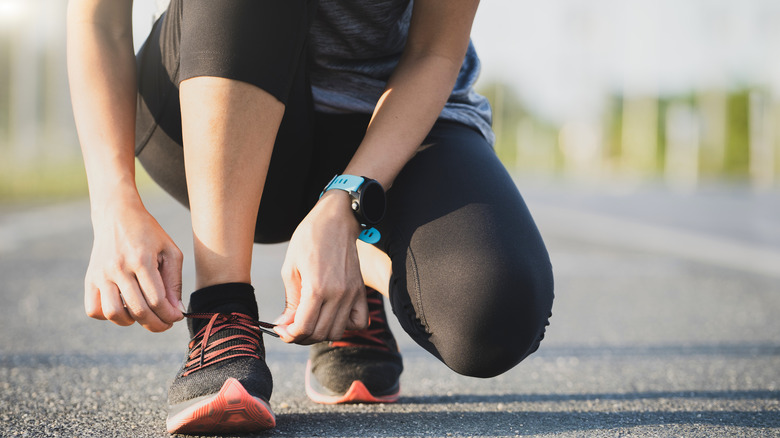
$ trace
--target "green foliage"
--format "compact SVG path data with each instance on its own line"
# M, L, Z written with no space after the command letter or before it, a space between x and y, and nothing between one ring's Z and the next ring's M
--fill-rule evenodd
M60 199L82 197L87 194L86 178L82 164L78 162L49 164L23 168L15 167L9 167L3 168L0 174L0 201L4 202L23 201L35 199Z
M604 116L606 128L605 141L605 159L612 161L616 161L621 156L622 148L622 137L623 125L622 121L623 105L623 100L621 96L614 95L609 98L606 113Z
M56 163L40 163L33 166L21 167L0 166L0 202L9 203L34 200L46 201L77 198L87 196L88 192L86 175L83 164L79 159L73 159L66 162ZM156 185L140 164L136 160L136 184L141 188Z
M493 82L484 85L477 91L488 98L491 103L493 114L493 129L496 135L495 150L500 160L508 167L512 168L516 167L527 169L537 167L545 170L554 171L560 164L560 152L557 147L557 138L559 127L537 115L524 104L512 87L504 84ZM525 128L531 133L531 138L521 138L521 128Z
M726 175L732 177L736 176L741 177L747 175L749 171L749 146L750 136L749 132L750 114L750 90L741 90L729 94L727 101L727 137L725 146L724 167L724 171Z
M664 173L665 155L667 151L667 112L673 104L681 103L692 107L700 119L701 143L699 170L702 176L709 178L747 179L749 174L751 94L763 91L749 88L736 90L703 90L699 92L672 96L662 96L657 99L657 145L653 161L645 173L650 175ZM497 139L495 147L498 156L510 169L555 174L568 171L568 158L559 145L559 134L562 127L535 114L510 86L498 83L488 83L478 90L490 100L494 111L494 128ZM48 159L23 167L7 159L7 151L0 148L0 202L33 199L46 199L85 196L87 192L84 167L77 155L63 162ZM608 96L600 124L602 146L599 152L601 162L593 171L619 173L624 171L624 148L622 141L630 136L624 135L625 124L622 119L628 98L620 95ZM0 113L0 147L7 139L7 114ZM138 185L154 184L138 165ZM780 105L771 104L769 110L776 111L775 120L780 119ZM776 130L775 144L780 146L780 130ZM778 149L778 167L780 167L780 147Z
M661 174L665 171L664 164L667 151L667 114L671 107L681 104L691 107L699 121L701 150L698 172L707 177L735 179L745 179L749 177L750 133L750 95L763 92L749 87L735 90L706 90L681 94L655 97L628 97L614 94L605 99L605 112L601 115L602 145L600 152L603 163L598 168L618 172L628 171L624 158L626 151L623 141L627 138L637 138L625 132L626 126L623 120L624 110L631 99L655 102L657 109L656 147L653 153L653 159L644 163L645 169L633 169L649 176ZM562 127L543 119L530 110L510 87L499 83L490 83L480 88L479 92L489 98L494 108L494 128L497 137L496 150L499 157L508 167L554 173L566 171L568 158L558 145L558 136ZM530 143L522 134L525 128L533 132ZM780 145L780 137L775 142Z
M518 122L526 115L527 111L523 107L511 87L498 83L490 83L480 89L480 93L486 97L491 103L493 114L493 128L496 135L496 139L495 150L500 159L505 163L514 163L517 158L515 145L517 141L516 137L517 133L516 127Z

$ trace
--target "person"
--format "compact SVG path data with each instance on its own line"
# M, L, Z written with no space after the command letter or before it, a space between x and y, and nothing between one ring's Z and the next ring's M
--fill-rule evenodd
M186 360L170 386L167 426L170 433L222 433L263 430L276 425L271 407L272 377L266 364L262 331L279 336L284 342L311 345L305 392L319 403L396 402L403 362L386 319L384 295L403 328L416 342L458 374L487 378L507 371L538 348L551 314L554 278L545 245L515 184L493 151L490 105L473 87L481 65L469 36L479 0L172 0L137 54L132 49L131 0L71 0L68 9L68 64L73 107L88 179L95 241L85 279L86 314L122 325L138 324L156 333L187 317L191 338ZM182 252L144 207L135 184L134 155L158 184L191 210L196 278L187 313L181 302ZM287 306L274 324L260 323L250 273L253 244L290 241L281 269Z

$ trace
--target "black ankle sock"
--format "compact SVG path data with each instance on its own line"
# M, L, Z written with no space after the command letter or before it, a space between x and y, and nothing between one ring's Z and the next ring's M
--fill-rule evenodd
M236 312L248 315L256 320L258 319L258 309L253 287L246 283L227 283L206 287L193 292L190 297L188 312L193 313L229 313ZM188 326L192 337L209 322L205 319L188 318Z

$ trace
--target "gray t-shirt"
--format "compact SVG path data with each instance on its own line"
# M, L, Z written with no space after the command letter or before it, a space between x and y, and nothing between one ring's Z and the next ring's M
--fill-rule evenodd
M378 100L384 91L387 82L399 60L406 42L412 10L412 0L320 0L318 10L310 34L313 57L311 68L312 89L316 110L331 113L372 113ZM473 88L480 70L480 61L471 42L453 90L440 116L442 119L460 122L478 129L492 145L495 137L491 129L492 115L490 105L486 98L476 93Z

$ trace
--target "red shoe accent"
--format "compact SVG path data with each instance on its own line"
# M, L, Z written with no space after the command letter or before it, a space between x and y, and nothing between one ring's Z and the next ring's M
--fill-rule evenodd
M217 394L195 403L166 420L168 433L196 434L203 433L210 434L219 433L252 432L270 429L276 426L275 416L270 407L266 402L249 394L237 379L229 377Z
M247 315L239 313L183 313L187 318L209 319L209 323L199 331L189 344L190 353L184 367L183 377L214 364L237 357L251 357L263 360L259 352L262 343L260 332L266 333L279 338L279 335L269 329L275 325L254 320ZM233 329L243 333L228 336L209 343L210 337L221 331ZM228 347L222 346L232 341L241 341L238 345L234 344Z
M364 384L358 380L353 381L349 389L342 395L329 395L320 393L315 390L311 383L313 376L311 369L311 362L309 359L307 366L305 377L305 388L307 396L314 402L322 404L336 404L359 403L392 403L398 401L400 394L400 389L394 393L380 396L375 396L371 394Z

